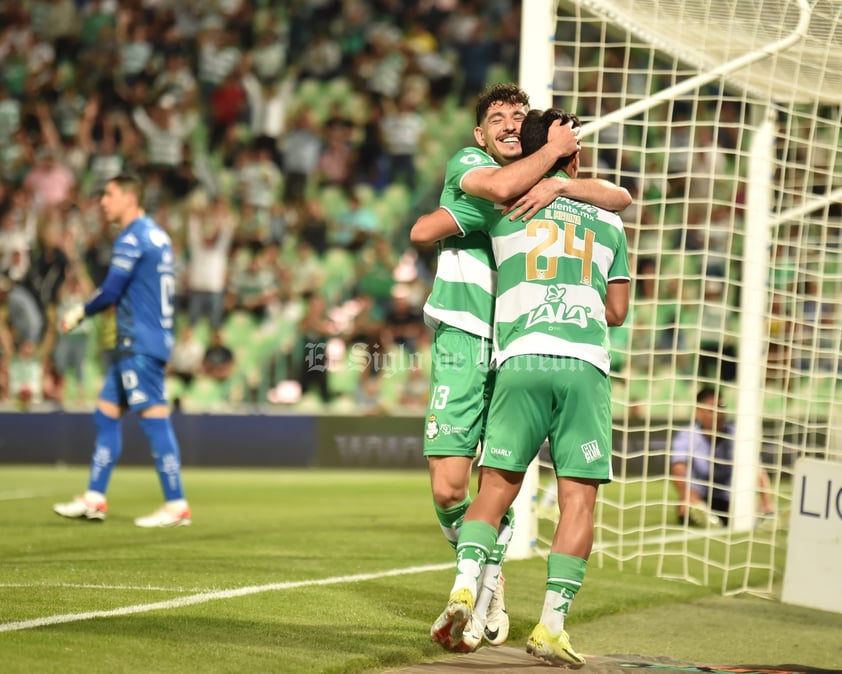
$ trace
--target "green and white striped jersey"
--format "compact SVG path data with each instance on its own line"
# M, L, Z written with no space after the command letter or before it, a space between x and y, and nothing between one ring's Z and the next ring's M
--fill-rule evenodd
M498 215L494 221L481 214L475 198L461 200L454 208L460 227L467 232L489 231L498 270L494 333L495 360L498 367L511 356L532 354L574 357L589 362L607 374L610 368L605 302L608 281L630 279L626 238L622 222L618 215L586 203L560 197L526 223Z
M442 323L491 340L497 273L489 237L484 230L446 238L440 243L437 270L431 293L424 307L425 322L435 329ZM499 211L492 202L466 194L461 187L464 176L476 168L499 167L498 163L489 155L478 148L468 146L458 151L447 163L444 187L440 199L440 205L451 213L461 229L466 231L459 221L460 203L469 199L473 218L493 223L499 218Z

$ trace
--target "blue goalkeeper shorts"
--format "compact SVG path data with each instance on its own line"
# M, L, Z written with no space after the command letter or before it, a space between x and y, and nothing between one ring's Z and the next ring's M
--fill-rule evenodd
M165 363L148 355L134 354L116 360L107 370L99 399L116 404L133 412L139 412L154 405L168 405L165 387Z

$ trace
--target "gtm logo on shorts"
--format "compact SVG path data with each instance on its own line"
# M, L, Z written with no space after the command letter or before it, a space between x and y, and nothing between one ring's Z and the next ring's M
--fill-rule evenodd
M596 440L594 440L581 445L581 448L584 456L587 462L590 463L602 457L602 454Z

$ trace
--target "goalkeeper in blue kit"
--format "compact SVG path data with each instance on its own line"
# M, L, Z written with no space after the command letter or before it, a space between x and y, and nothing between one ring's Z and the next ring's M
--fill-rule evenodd
M150 515L135 519L135 525L145 528L182 526L191 524L191 514L182 485L180 451L173 429L164 385L166 364L170 358L173 340L175 277L174 272L175 258L170 237L142 209L142 182L133 175L121 174L108 181L100 202L107 220L120 224L121 231L114 243L110 265L105 280L86 304L74 306L61 318L61 330L67 333L86 318L115 306L117 327L116 357L106 373L94 414L96 441L86 493L72 501L54 505L54 511L63 517L96 521L103 521L107 515L106 492L113 469L120 457L122 448L122 416L127 410L138 414L141 427L149 443L165 499L164 505Z

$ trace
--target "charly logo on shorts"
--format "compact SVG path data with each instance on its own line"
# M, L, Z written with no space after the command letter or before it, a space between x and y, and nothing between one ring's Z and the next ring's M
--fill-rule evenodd
M431 415L428 420L426 430L426 436L428 440L433 440L438 436L439 432L439 425L435 415Z
M602 455L597 441L594 440L581 445L581 449L587 462L590 463L602 457Z

